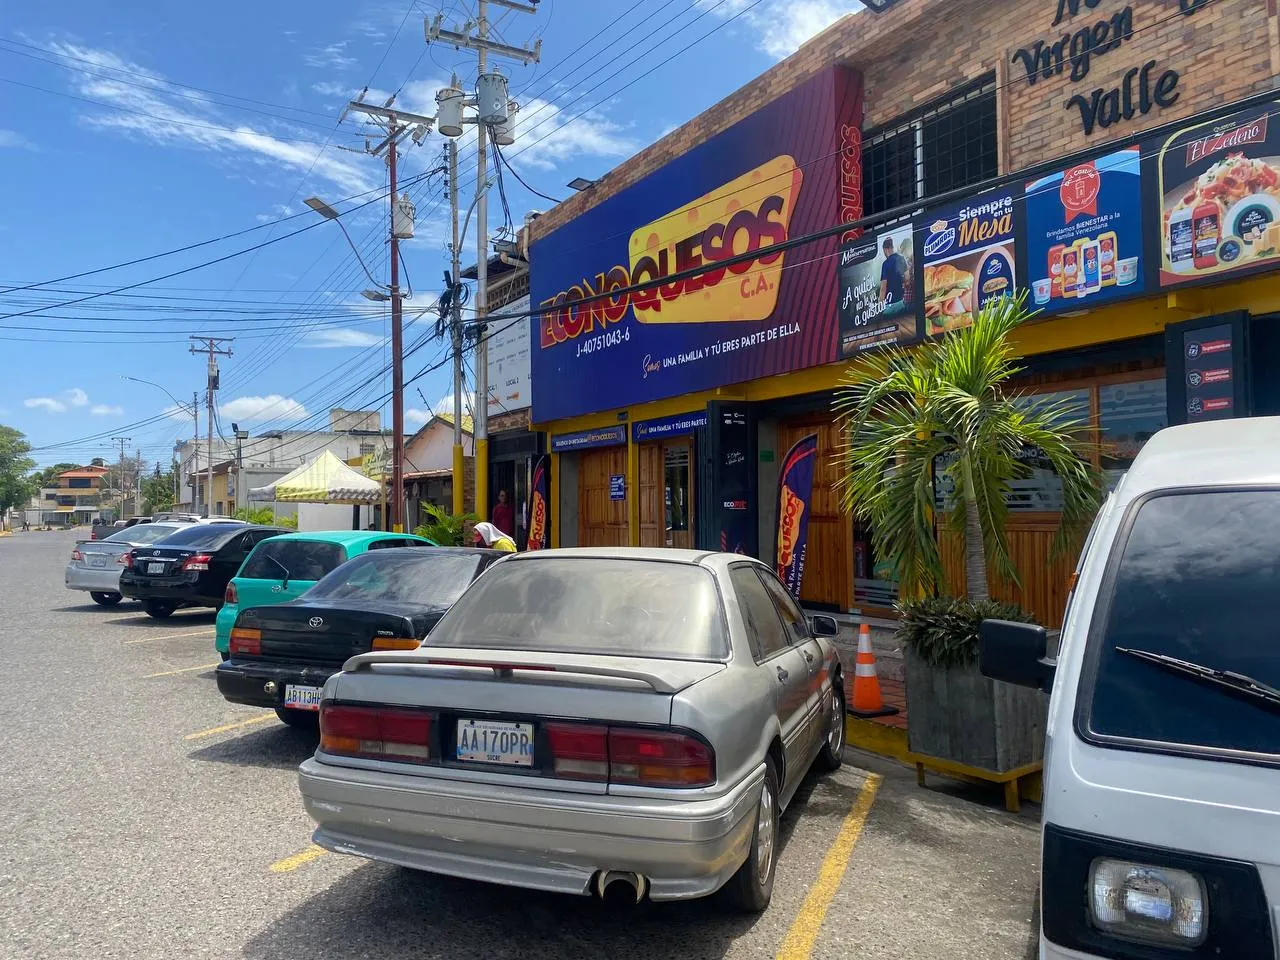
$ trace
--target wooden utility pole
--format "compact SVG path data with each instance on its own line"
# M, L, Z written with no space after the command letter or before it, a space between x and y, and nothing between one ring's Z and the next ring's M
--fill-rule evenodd
M219 373L216 357L220 355L230 357L232 353L231 347L222 348L223 343L230 344L235 338L223 338L191 336L192 344L189 349L192 354L203 353L208 357L207 370L208 375L206 400L207 416L208 465L204 514L208 516L212 515L212 490L214 458L213 453L213 429L216 391L219 387ZM197 475L196 481L197 489L199 484Z

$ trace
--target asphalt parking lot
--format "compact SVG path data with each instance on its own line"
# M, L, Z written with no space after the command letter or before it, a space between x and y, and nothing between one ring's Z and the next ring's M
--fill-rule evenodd
M309 843L310 824L297 797L294 769L315 747L315 738L285 727L269 712L227 704L216 693L212 611L182 611L166 622L151 621L134 603L106 609L62 587L73 534L31 532L0 540L0 956L7 958L107 958L240 957L285 960L344 958L788 958L1022 958L1035 955L1031 945L1037 833L1034 812L1014 817L998 809L998 798L916 788L911 770L851 752L837 775L810 778L785 818L773 904L761 918L732 915L713 901L655 905L619 914L591 901L434 877L322 852Z

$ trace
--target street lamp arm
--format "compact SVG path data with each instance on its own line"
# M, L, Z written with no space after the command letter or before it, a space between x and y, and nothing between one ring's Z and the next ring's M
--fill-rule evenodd
M140 378L125 375L121 375L121 378L127 380L153 386L163 391L178 408L188 415L193 415L194 411L194 407L190 404L180 401L169 391L160 384Z
M380 289L388 289L386 285L375 279L370 271L340 218L334 218L334 222L339 226L357 260L360 264L370 282Z

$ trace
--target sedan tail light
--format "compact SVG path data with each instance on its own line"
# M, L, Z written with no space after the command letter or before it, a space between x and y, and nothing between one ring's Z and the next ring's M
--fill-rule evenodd
M84 558L82 552L78 549L73 549L71 557L72 561L83 561Z
M238 592L234 582L229 582L224 594L224 604L238 604Z
M542 726L552 753L554 774L562 778L600 781L607 781L609 777L608 728L603 726L575 724L547 723Z
M231 654L240 654L258 657L261 653L261 630L237 627L233 627L230 635L229 650Z
M117 561L118 564L127 566L131 566L134 559L133 551L127 551L120 555Z
M714 753L705 742L684 733L630 729L610 728L609 733L610 782L650 786L697 787L713 785L715 781Z
M421 641L415 638L403 637L390 637L378 636L373 638L371 646L374 651L397 650L413 650L421 646Z
M414 710L329 704L322 703L320 713L320 748L328 753L367 758L426 763L429 753L428 745L431 723L431 714Z
M212 556L205 554L196 554L186 559L183 563L181 569L184 571L208 571L212 560Z

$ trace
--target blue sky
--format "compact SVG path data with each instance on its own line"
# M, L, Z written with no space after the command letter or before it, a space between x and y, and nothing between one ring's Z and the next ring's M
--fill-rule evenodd
M420 2L192 5L150 2L108 5L74 0L62 4L11 7L0 31L0 165L9 189L0 227L0 422L24 431L37 449L40 464L112 456L111 433L127 435L148 460L167 460L175 438L190 436L191 424L162 391L122 377L152 379L186 402L204 383L203 358L188 353L188 334L234 335L233 356L221 360L220 418L224 429L316 429L330 406L380 406L389 425L386 316L357 295L369 284L335 225L320 221L300 201L315 194L343 208L377 197L386 177L382 162L361 152L367 130L353 116L337 124L342 104L368 85L367 101L381 102L396 91L400 108L434 115L434 94L455 68L466 87L474 83L474 56L423 41L423 20L441 13L455 27L474 10L474 2ZM522 116L515 145L506 150L513 167L537 190L562 199L573 176L595 177L745 83L839 16L860 6L855 0L639 0L635 3L543 0L535 16L492 14L503 39L516 46L543 39L540 65L503 65ZM402 249L414 293L405 319L434 300L446 262L447 209L439 176L409 186L418 211L417 238ZM376 279L386 280L385 203L373 203L343 218ZM410 429L451 393L447 365L415 382L406 397ZM401 178L424 174L440 162L443 139L435 133L403 155ZM34 289L10 290L255 229L175 255ZM506 185L513 216L549 206L509 178ZM443 344L431 340L405 361L408 377L442 358ZM461 184L465 204L474 188L474 156L464 139ZM431 327L433 315L406 330L407 344ZM497 200L490 203L490 230L503 225ZM267 241L257 252L199 266ZM121 294L91 296L139 282Z

